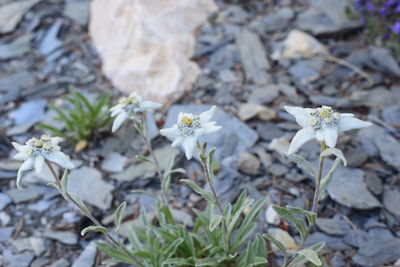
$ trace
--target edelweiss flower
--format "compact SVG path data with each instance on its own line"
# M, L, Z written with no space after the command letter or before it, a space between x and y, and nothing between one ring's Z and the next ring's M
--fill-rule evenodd
M66 169L73 169L74 165L66 155L60 151L60 147L58 145L63 139L59 137L53 137L46 135L42 135L40 139L32 138L27 141L24 146L15 142L12 143L15 149L19 152L13 157L18 160L24 161L18 171L17 180L17 187L21 189L21 181L23 172L34 168L37 173L41 173L46 159L55 163Z
M356 118L350 113L345 113L341 114L336 112L329 106L324 106L315 109L307 108L285 106L286 111L295 117L298 124L304 128L297 132L293 138L288 151L288 154L293 154L304 144L308 141L314 138L321 142L325 142L327 146L332 148L336 146L339 131L344 131L372 126L372 123L363 121Z
M215 122L208 122L214 114L217 106L213 106L210 110L204 112L199 115L195 115L191 113L184 113L180 112L178 116L178 120L176 124L170 128L160 130L161 134L171 139L174 139L172 145L174 147L180 145L184 148L187 159L191 159L193 155L197 142L198 136L204 135L215 132L222 128L221 126L217 126Z
M119 103L110 109L111 113L111 116L115 117L112 128L112 132L117 131L125 120L130 119L135 120L137 114L145 111L150 110L156 109L162 106L161 104L155 102L142 100L144 99L134 91L128 97L124 97L120 98Z

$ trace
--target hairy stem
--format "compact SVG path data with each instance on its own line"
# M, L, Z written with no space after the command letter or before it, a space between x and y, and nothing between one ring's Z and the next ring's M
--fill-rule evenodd
M230 236L228 232L228 227L227 223L221 203L216 193L212 180L210 176L210 167L207 160L201 159L201 162L206 180L209 185L211 189L212 194L216 202L217 206L218 209L223 217L223 226L228 245L228 254L232 253L231 252ZM231 267L231 262L227 262L227 267ZM202 147L199 145L198 143L198 147Z
M315 178L315 189L314 194L311 211L317 214L318 210L318 205L320 190L320 184L323 172L324 162L325 157L322 156L322 152L326 149L326 146L324 142L321 145L321 150L319 160L319 164L318 173L316 177ZM308 225L307 231L303 239L300 243L298 247L298 249L302 248L310 233L314 224L309 224L311 225ZM294 256L289 262L288 265L294 260ZM284 267L286 266L285 264Z
M59 188L60 193L67 198L66 199L66 200L72 203L88 218L97 226L105 228L91 213L86 211L81 208L80 204L76 202L74 198L72 198L68 191L63 189L62 186L60 177L57 175L53 167L49 161L45 160L46 165L47 165L51 172ZM130 251L120 242L118 241L107 232L104 234L109 241L116 246L120 248L125 252L127 256L129 256L136 265L141 266L145 266L139 262L134 255L132 255Z

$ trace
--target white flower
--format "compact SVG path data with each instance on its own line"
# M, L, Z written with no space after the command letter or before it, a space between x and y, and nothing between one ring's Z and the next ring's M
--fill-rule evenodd
M135 119L137 114L149 110L160 108L162 105L158 103L150 101L146 101L139 95L135 91L128 96L129 97L124 97L120 98L119 103L111 108L111 116L115 117L112 128L112 132L117 131L123 123L125 121L128 119Z
M32 138L27 141L24 146L15 142L12 143L15 149L19 152L13 157L18 160L24 161L20 167L18 171L17 180L17 187L21 189L21 181L23 172L29 170L34 169L38 173L42 172L45 160L51 161L59 165L64 168L69 169L73 169L74 167L73 163L70 160L64 153L60 151L60 147L58 145L63 139L59 137L53 137L46 135L42 135L40 139Z
M288 154L293 154L304 144L308 141L315 138L320 142L324 142L327 146L332 148L336 146L338 136L338 132L361 128L372 126L372 123L363 121L356 118L350 113L342 113L342 114L335 112L330 106L324 106L315 109L307 108L285 106L286 111L295 117L298 124L304 128L297 132L293 138L288 151Z
M179 113L177 123L170 128L160 130L161 134L173 140L172 146L175 147L181 144L184 149L186 157L190 160L192 158L194 151L196 147L198 137L204 135L215 132L222 128L221 126L217 126L215 122L208 122L214 114L216 110L216 106L212 106L210 110L204 112L199 115L195 115L191 113Z

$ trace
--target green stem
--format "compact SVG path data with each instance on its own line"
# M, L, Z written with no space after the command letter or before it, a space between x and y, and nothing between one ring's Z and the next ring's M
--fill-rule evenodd
M203 168L204 173L206 180L209 185L211 189L212 194L216 202L218 210L220 211L221 215L223 218L223 226L226 239L226 241L228 244L228 257L231 251L230 236L228 232L228 227L226 218L220 201L218 197L211 178L210 175L210 165L209 167L208 162L205 158L205 151L201 151L200 161ZM227 262L227 267L231 267L231 262ZM200 144L198 142L197 147L201 148Z
M69 193L66 189L64 190L62 187L61 181L59 177L56 173L53 167L50 162L46 159L45 162L48 167L50 170L56 182L58 187L61 194L66 197L66 200L72 203L87 217L97 226L105 228L89 211L89 213L81 208L81 207ZM141 262L137 260L135 256L131 254L131 253L122 243L118 241L107 232L104 234L108 240L116 246L122 249L132 260L137 266L144 266Z
M322 156L322 152L327 148L324 142L321 145L321 150L319 160L319 164L318 173L316 177L315 178L315 188L312 206L311 211L317 214L318 210L319 199L320 189L320 184L323 172L324 162L325 158L326 157ZM314 224L309 224L311 225L308 225L307 231L303 239L300 243L296 252L305 245L304 244L308 237L311 232L312 228ZM294 256L289 262L288 265L294 260ZM283 267L287 266L286 263ZM292 255L296 255L296 253L295 254Z

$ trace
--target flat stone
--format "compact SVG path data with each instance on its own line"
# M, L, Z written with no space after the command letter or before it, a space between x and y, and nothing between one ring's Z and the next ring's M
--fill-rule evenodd
M392 124L400 124L400 106L392 106L387 108L386 108L382 111L381 115L384 121L385 121Z
M287 174L288 170L286 166L278 163L274 163L266 170L274 176L283 176L286 172Z
M70 265L69 261L65 259L60 259L54 262L54 263L49 266L51 267L69 267Z
M10 112L9 113L9 117L14 120L14 124L19 126L22 125L28 124L32 125L44 119L45 115L45 109L47 105L47 104L46 100L42 100L41 99L37 100L34 100L23 103L19 108Z
M28 201L34 200L40 197L43 193L43 191L38 187L32 186L30 186L25 188L19 189L11 189L5 192L12 200L15 204L17 204Z
M130 166L123 171L119 173L112 176L112 178L121 181L132 181L139 178L144 179L151 178L156 175L156 171L153 164L148 162L142 162L144 163L134 164ZM165 169L167 166L171 157L178 157L179 153L179 150L168 145L161 148L154 150L154 152L159 162L161 169Z
M90 242L85 248L78 258L72 265L72 267L86 267L93 266L96 258L97 252L96 244L94 242Z
M344 108L358 106L365 106L373 108L382 108L393 105L397 104L397 98L400 97L400 93L398 92L392 91L382 87L378 87L380 88L376 88L369 90L362 90L353 92L348 98L344 98L340 100L337 104L338 107Z
M348 153L346 153L347 166L350 167L357 167L363 164L368 159L368 155L362 147L358 146L355 149Z
M209 148L216 147L216 159L220 160L229 156L235 156L245 151L254 145L258 138L258 134L252 129L240 120L225 112L221 109L217 108L216 112L211 120L222 126L222 129L215 133L200 137L200 142L207 141ZM169 109L164 128L172 127L176 123L179 112L189 112L195 114L199 114L211 108L211 105L174 105Z
M11 218L6 212L2 211L0 213L0 221L2 226L7 226L11 220Z
M259 36L251 31L245 29L236 34L236 45L239 52L247 81L256 83L257 84L267 84L269 81L269 75L267 71L270 67L269 63L267 58L266 51Z
M302 84L306 84L310 82L312 82L319 78L320 75L319 72L314 69L304 61L299 61L293 65L289 68L289 72L294 78L299 79Z
M359 265L368 267L379 266L395 261L400 258L400 239L393 237L389 238L379 239L381 240L374 239L363 243L356 254L352 256L352 260Z
M279 228L274 228L268 230L272 237L281 242L285 248L289 250L293 250L297 248L296 242L294 240L289 234L289 233ZM274 247L275 247L273 244L271 245Z
M400 77L400 67L398 62L389 49L381 47L375 47L371 49L371 53L370 55L372 59L375 64L375 68L379 68L380 71L384 73L388 73L393 76Z
M18 1L10 3L0 6L0 33L3 34L9 33L13 31L21 20L25 13L34 5L40 1L41 0L25 0L23 1Z
M345 243L341 237L331 236L321 232L313 232L308 238L305 243L306 247L314 244L318 242L325 242L325 246L324 249L337 250L347 250L351 248L350 246Z
M336 220L325 218L319 218L316 220L316 224L318 227L320 229L326 233L330 235L339 236L343 236L344 234L344 232L340 225Z
M77 244L78 240L78 236L74 233L69 231L55 231L48 229L47 229L43 232L43 236L48 238L51 239L55 240L64 244L71 245Z
M5 207L12 202L12 200L7 194L1 193L0 194L0 210L4 210Z
M292 9L288 8L285 7L276 11L269 14L262 19L263 25L264 23L265 31L268 32L281 31L287 27L290 20L294 17L294 13Z
M30 264L34 258L35 255L33 253L27 252L23 252L25 253L17 254L13 255L10 259L8 259L9 266L22 267L26 267L31 266Z
M380 202L369 192L366 185L364 181L364 172L359 169L341 167L336 170L330 183L327 188L328 193L331 198L339 203L348 207L362 210L366 210L376 208L381 206Z
M86 26L88 22L89 17L89 13L90 1L74 0L70 0L65 2L64 11L64 15L74 20L83 26Z
M256 128L258 133L262 139L266 141L270 141L274 139L274 138L278 138L282 136L284 133L281 129L277 127L276 123L266 122L262 122L264 123L259 123Z
M105 182L102 178L102 174L96 169L84 166L80 168L72 170L68 179L68 188L69 192L78 196L81 200L97 207L105 210L110 208L112 199L113 198L112 193L114 186L109 183Z
M31 47L30 46L31 40L33 36L30 34L26 34L24 35L19 37L15 39L11 42L4 44L0 44L0 60L5 60L13 58L22 56L30 51Z
M2 242L9 241L11 237L14 230L14 227L1 227L0 230L0 242Z
M265 213L265 215L267 223L274 225L279 225L281 222L281 218L279 214L272 208L272 205L269 205Z
M60 31L63 24L63 20L56 20L50 27L47 31L38 45L38 49L41 54L46 57L46 60L50 62L61 56L62 50L60 50L56 51L56 49L60 48L63 44L62 40L58 39L59 31Z
M25 70L22 70L9 75L0 77L0 91L7 92L7 91L18 90L22 90L34 86L36 81L35 76L33 73Z
M260 87L256 87L256 89L252 91L250 95L248 100L250 103L257 104L266 104L270 103L276 99L279 95L280 90L279 85L272 84L266 86Z
M379 195L382 194L383 190L382 182L380 178L374 173L373 173L370 172L365 175L365 182L367 185L369 190L373 192L375 195Z
M238 163L238 167L239 171L244 172L242 173L253 175L257 174L261 165L261 164L257 157L256 157L252 154L247 152L243 152L239 154Z
M249 103L245 103L240 106L238 113L238 117L243 121L245 121L251 119L255 117L260 117L264 120L268 120L272 119L276 117L276 112L273 110L261 105Z
M101 165L101 168L106 171L111 172L119 172L123 171L129 160L128 158L123 156L119 153L115 152L112 152L104 159Z
M33 251L34 251L35 255L39 256L41 255L47 250L45 241L44 240L44 239L37 237L30 237L29 240L31 246Z
M384 129L380 127L376 126L369 127L359 130L358 134L358 138L362 140L362 143L366 151L378 151L381 157L385 162L400 171L400 143Z
M389 212L398 217L400 217L400 204L399 206L400 200L400 194L398 190L396 189L390 189L389 187L385 187L383 197L383 202L384 206Z
M315 35L324 34L341 34L360 27L361 25L360 21L351 19L345 11L352 8L347 0L339 0L335 1L325 0L313 0L309 1L311 5L308 9L299 15L296 22L298 27L303 30L310 32Z
M20 239L12 240L11 239L11 243L15 249L19 252L25 251L28 250L32 250L31 244L30 243L29 238L18 238Z

